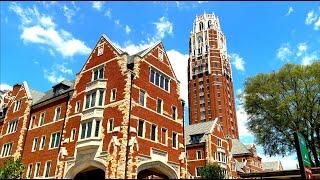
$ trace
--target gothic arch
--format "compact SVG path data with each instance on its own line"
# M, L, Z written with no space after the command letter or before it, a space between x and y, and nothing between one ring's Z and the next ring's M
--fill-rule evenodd
M106 167L105 166L106 162L103 160L99 159L91 160L85 159L77 162L73 165L67 170L64 178L69 179L73 179L77 174L90 167L94 167L101 170L106 171Z
M161 161L156 161L150 160L152 161L144 161L139 163L137 171L137 176L141 171L145 170L149 170L149 169L158 171L159 172L166 176L170 179L178 179L179 177L176 171L169 165L168 164Z

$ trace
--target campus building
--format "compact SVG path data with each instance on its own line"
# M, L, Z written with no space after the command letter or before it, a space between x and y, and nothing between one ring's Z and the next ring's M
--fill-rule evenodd
M6 112L0 119L0 152L0 166L10 157L21 158L26 167L23 178L129 178L186 178L187 173L186 166L184 138L184 123L183 111L184 103L180 96L180 84L176 77L162 43L160 42L134 55L130 55L115 46L106 36L102 35L81 69L73 81L64 81L54 86L48 92L39 92L30 88L27 83L17 84L2 99L2 112Z

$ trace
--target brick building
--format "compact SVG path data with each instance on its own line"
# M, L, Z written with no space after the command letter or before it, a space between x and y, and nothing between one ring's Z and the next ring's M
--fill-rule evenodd
M22 157L22 161L27 167L23 175L24 178L86 178L90 177L99 178L147 178L151 177L174 178L186 178L186 165L184 139L183 109L184 103L180 96L180 85L174 73L162 43L157 43L153 46L134 55L130 55L116 47L104 34L100 38L74 81L64 81L52 87L52 89L44 93L38 92L29 88L26 82L14 86L7 96L8 100L1 109L7 109L1 125L0 146L1 150L0 164L10 157Z

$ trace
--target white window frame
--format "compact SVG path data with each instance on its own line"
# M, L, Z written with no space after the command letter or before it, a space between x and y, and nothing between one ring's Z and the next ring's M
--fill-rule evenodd
M158 142L158 125L156 124L151 124L150 129L150 140L156 142ZM152 140L152 127L155 126L156 127L155 130L155 140Z
M91 81L94 81L104 79L105 74L105 70L104 66L99 66L101 67L94 68L92 71L92 76ZM96 80L94 80L94 72L97 71L98 71L98 75ZM103 69L103 77L101 78L99 78L100 74L100 69Z
M18 124L18 120L16 119L17 120L13 120L9 122L8 123L7 130L6 134L11 134L17 131Z
M75 113L81 112L80 111L81 107L80 102L81 101L77 101L76 104L75 109Z
M43 126L45 123L45 117L46 113L45 112L41 112L39 118L38 127ZM43 124L41 124L41 120L43 114Z
M1 152L1 157L9 157L11 154L13 144L14 143L11 142L3 144Z
M138 121L137 126L137 136L140 137L145 138L145 131L146 125L146 121L142 119L138 119L137 123ZM142 121L143 122L142 131L142 136L139 136L139 122Z
M28 164L26 175L26 179L32 178L31 177L32 173L33 165L31 162L30 164Z
M21 98L20 100L16 100L15 103L13 112L16 112L20 110L21 106Z
M53 122L58 121L61 118L61 106L59 106L55 108L55 114L54 114ZM60 109L60 111L59 114L57 113L58 109ZM57 116L58 116L58 117ZM57 119L58 118L58 119Z
M82 122L81 121L80 127L78 139L80 141L92 138L100 138L101 136L101 129L102 119L91 119L93 120L89 120ZM82 134L82 128L83 124L88 124L90 122L92 123L91 128L90 134L89 136L87 135L88 129L88 125L86 125L86 131L84 131L85 135L84 138L81 138ZM98 120L99 122L98 136L95 136L96 127L97 123Z
M110 102L112 102L116 101L117 89L118 88L113 88L112 90L111 88L110 98ZM114 94L114 99L113 97Z
M196 158L197 160L201 160L202 158L202 151L200 150L196 150ZM199 154L200 156L201 157L198 156Z
M165 134L166 132L165 137L165 139L166 137L164 145L166 145L167 147L168 143L168 129L166 128L161 128L161 138L164 136L162 134L164 129L165 130L166 130ZM162 141L162 139L160 140Z
M33 127L34 122L36 118L36 116L34 115L32 115L29 123L29 129L32 129Z
M217 145L218 147L222 147L222 140L219 138L217 138Z
M172 148L174 149L178 149L179 144L178 146L179 143L178 140L178 135L179 137L178 133L173 131L172 133ZM176 147L173 146L175 144L173 143L174 141L173 135L175 134L176 134L176 138L175 139L176 143Z
M70 142L73 142L76 138L76 128L72 128L70 136Z
M158 98L157 97L156 109L157 107L156 112L158 112L156 113L163 114L163 105L164 103L162 99ZM162 112L159 113L158 110L158 101L161 100L161 106L160 111Z
M104 51L104 44L100 44L99 46L98 44L97 52L97 56L99 56L103 55Z
M61 136L61 132L57 131L52 133L51 133L50 137L49 150L51 149L55 149L59 147L59 145L61 142L60 143ZM55 134L58 134L59 133L60 134L59 137L57 146L51 147L52 142L54 137L52 136ZM58 140L54 139L56 143L56 141ZM57 135L55 137L56 139Z
M176 106L172 105L171 109L172 109L172 116L173 120L177 120L178 113L177 108ZM173 113L175 113L175 117L173 119ZM174 111L173 109L174 107L175 109Z
M45 166L43 173L43 177L45 177L43 178L50 177L50 173L51 167L52 166L51 161L46 161ZM48 175L46 176L46 172L48 167L48 163L50 165L49 168Z
M35 137L32 142L32 148L31 152L35 152L37 148L38 142L38 137Z
M34 177L39 177L40 170L41 166L41 162L37 162L35 165L34 176L32 177L36 178Z
M45 135L41 136L40 144L39 149L39 150L43 150L45 147L46 140L46 136Z
M150 67L149 70L149 82L154 85L167 92L170 92L170 86L171 78L166 75L159 70L156 69L152 67ZM164 86L162 89L161 84L161 76L165 77L164 78ZM155 75L158 74L159 74L159 84L156 83L157 76ZM166 79L168 82L168 88L166 91L165 85ZM151 81L151 71L155 72L154 73L153 79Z
M112 133L114 129L114 118L109 118L108 120L107 133ZM112 121L112 130L110 130L110 125Z
M143 106L144 107L146 107L146 99L147 101L146 96L146 91L141 89L140 88L139 95L139 104ZM142 92L144 92L144 98L143 96L144 101L143 99L144 102L142 104L141 99L141 97L140 99Z

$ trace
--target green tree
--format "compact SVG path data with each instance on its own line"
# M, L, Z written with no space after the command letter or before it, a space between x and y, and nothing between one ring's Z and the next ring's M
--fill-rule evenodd
M21 161L21 159L13 160L14 159L9 159L8 161L7 159L3 167L0 167L0 179L16 179L21 178L21 176L25 168Z
M303 66L304 65L286 64L277 72L259 74L253 77L246 79L244 93L239 96L243 98L244 107L249 117L247 122L248 128L255 134L257 143L263 146L265 154L272 155L285 155L296 152L293 133L296 130L302 133L306 140L312 161L312 166L320 166L319 160L320 152L320 64L320 60L313 63L314 64Z
M201 168L200 172L200 176L203 178L208 179L224 179L225 177L223 172L223 168L221 168L218 164L214 163L215 164L208 164L202 168Z

